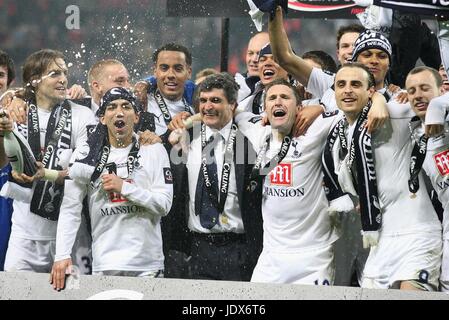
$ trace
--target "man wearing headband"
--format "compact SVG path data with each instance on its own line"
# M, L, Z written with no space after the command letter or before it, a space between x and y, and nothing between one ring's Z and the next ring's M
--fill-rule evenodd
M86 145L76 150L72 159L76 159L68 172L71 179L66 181L66 187L70 189L70 193L66 193L61 208L61 215L58 225L56 255L52 273L52 281L54 289L59 290L64 288L66 270L72 265L71 252L79 225L82 200L87 193L92 229L93 275L109 275L163 277L164 261L160 223L160 219L168 213L171 207L173 194L173 180L167 153L161 144L140 146L132 129L138 120L138 116L135 97L126 89L117 87L106 92L97 113L100 118L100 123Z

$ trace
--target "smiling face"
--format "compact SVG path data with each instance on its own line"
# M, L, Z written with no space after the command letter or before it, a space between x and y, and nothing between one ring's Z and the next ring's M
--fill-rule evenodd
M120 148L128 146L132 141L134 125L138 123L139 118L132 105L130 102L124 99L113 100L108 106L107 104L104 115L100 119L101 123L107 126L109 139L112 146Z
M429 103L432 99L444 93L442 87L438 87L438 86L433 74L429 70L425 70L415 74L408 74L406 81L406 89L408 94L408 98L411 105L417 116L423 120L424 120Z
M388 55L385 51L378 49L368 49L363 51L359 54L357 58L357 62L361 63L366 66L373 75L375 79L376 83L376 91L384 87L384 83L386 75L389 69L389 59Z
M261 56L259 60L259 76L263 85L265 86L275 80L279 79L283 79L288 80L288 73L274 61L272 54L266 54Z
M67 83L67 74L68 70L65 61L61 58L56 58L47 68L40 79L32 82L33 87L35 87L36 95L36 101L38 106L45 107L50 107L55 105L61 102L66 99Z
M355 32L350 32L343 34L339 42L337 52L337 58L341 65L348 63L352 61L352 55L354 47L354 44L359 35L359 33Z
M98 79L94 80L92 84L100 98L109 90L115 87L119 87L130 88L129 78L129 74L126 68L121 64L110 64L105 66L103 70L99 73Z
M359 67L342 67L337 73L335 79L335 95L337 104L340 110L342 110L346 116L350 124L354 123L362 110L374 93L374 88L369 86L368 73Z
M215 88L210 91L205 92L201 92L199 96L199 110L202 115L202 121L209 127L214 129L221 130L228 123L232 120L235 108L235 104L230 104L226 97L223 89L217 89Z
M256 35L249 41L248 46L246 57L246 62L247 66L248 76L259 76L259 70L258 68L259 62L258 60L260 51L265 44L269 42L269 36L267 32L263 32Z
M175 51L164 51L159 52L154 74L157 80L157 86L163 96L172 101L177 101L181 99L184 93L184 87L185 83L191 76L191 67L186 64L186 57L183 52Z
M269 88L266 94L265 103L265 111L272 128L275 129L284 134L288 134L294 124L299 103L296 98L292 88L282 84L276 85Z

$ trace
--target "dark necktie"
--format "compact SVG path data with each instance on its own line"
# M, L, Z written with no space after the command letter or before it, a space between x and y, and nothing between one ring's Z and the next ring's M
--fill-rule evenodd
M214 153L214 149L212 147L210 154L210 158L208 155L207 169L210 181L211 181L212 189L216 191L215 195L211 195L208 191L206 186L202 168L201 166L196 187L195 204L195 214L200 216L200 222L203 227L207 229L212 229L219 221L219 213L214 203L218 204L218 180L216 160ZM212 135L207 144L210 145L214 139ZM211 196L214 197L214 201L211 200ZM214 145L217 143L213 143Z
M260 91L255 94L255 96L253 102L252 109L252 113L258 115L262 113L263 107L261 106L263 94L263 90Z

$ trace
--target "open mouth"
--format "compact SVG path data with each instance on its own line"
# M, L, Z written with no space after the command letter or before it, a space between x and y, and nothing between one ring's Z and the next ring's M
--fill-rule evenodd
M123 129L126 125L126 123L122 120L116 120L114 124L116 128L121 129Z
M425 111L427 109L428 105L428 103L424 102L418 102L420 103L416 103L415 106L419 111Z
M166 85L165 86L169 88L172 88L173 89L177 87L177 83L172 82L168 82L164 84Z
M218 116L218 113L213 111L206 111L208 112L203 112L203 116L209 117L213 117Z
M273 114L274 117L277 118L283 117L287 114L285 110L279 109L278 109L274 111Z
M276 73L272 70L265 70L263 73L264 77L273 77L275 74Z
M341 100L344 102L347 103L352 103L356 101L356 99L354 98L346 98Z

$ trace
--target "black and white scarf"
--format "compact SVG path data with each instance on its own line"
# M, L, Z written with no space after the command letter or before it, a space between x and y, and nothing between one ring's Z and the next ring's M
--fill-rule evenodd
M422 168L427 152L427 147L428 137L420 130L422 122L419 117L415 116L410 120L409 126L412 137L414 144L411 156L410 163L410 177L408 181L408 186L411 193L411 197L414 198L416 193L419 189L419 174Z
M341 119L336 125L328 137L323 156L323 162L324 184L329 202L345 195L346 190L359 196L362 227L362 231L364 247L374 246L378 244L379 230L381 226L381 210L378 197L376 173L374 162L374 152L371 143L371 136L365 127L366 121L372 103L368 103L363 109L356 123L352 139L349 145L346 136L346 130L349 126L346 118ZM335 171L335 158L341 163L340 171L338 177ZM350 179L343 180L345 175L349 171L350 175ZM343 183L343 188L339 185ZM334 153L338 153L335 157Z
M26 125L18 125L18 131L26 137L36 160L41 162L46 169L60 170L64 169L58 163L58 150L64 150L71 149L72 121L72 110L68 99L53 108L48 122L43 153L41 150L40 127L39 126L38 109L34 100L28 101L28 120ZM33 213L52 221L57 221L59 216L59 212L64 190L64 185L60 185L49 181L41 180L36 183L31 201L30 210Z

